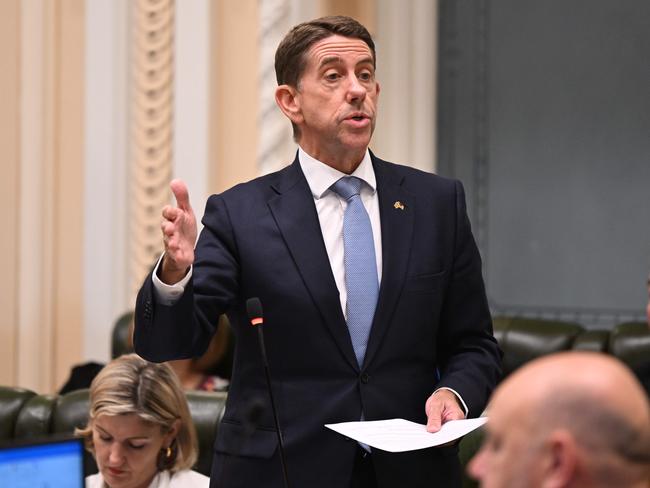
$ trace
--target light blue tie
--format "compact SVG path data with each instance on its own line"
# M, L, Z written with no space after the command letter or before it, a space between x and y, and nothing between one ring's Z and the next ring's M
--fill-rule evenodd
M347 291L347 323L357 361L360 367L363 363L378 297L379 286L372 229L369 217L363 204L359 193L362 182L358 177L343 177L331 186L332 190L347 201L343 226L345 279Z

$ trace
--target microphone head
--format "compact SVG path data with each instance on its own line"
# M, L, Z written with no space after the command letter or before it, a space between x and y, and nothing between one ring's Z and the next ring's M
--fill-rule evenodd
M263 314L261 301L256 297L251 297L246 302L246 309L248 317L252 325L259 325L263 324Z

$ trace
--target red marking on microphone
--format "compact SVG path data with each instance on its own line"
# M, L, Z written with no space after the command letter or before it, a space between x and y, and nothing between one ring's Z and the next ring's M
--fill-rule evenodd
M261 317L257 317L259 318L252 318L251 320L251 324L254 325L259 325L263 324L263 318Z

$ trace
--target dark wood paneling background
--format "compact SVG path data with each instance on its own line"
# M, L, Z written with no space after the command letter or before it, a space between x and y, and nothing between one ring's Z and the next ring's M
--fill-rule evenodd
M626 320L642 320L647 297L645 283L650 267L650 27L650 1L640 0L440 0L438 173L462 179L467 191L470 216L483 258L489 299L494 313L575 320L591 328L605 328Z

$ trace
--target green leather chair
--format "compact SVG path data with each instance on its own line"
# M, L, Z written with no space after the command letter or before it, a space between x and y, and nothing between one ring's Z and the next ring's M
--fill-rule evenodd
M575 323L542 319L500 316L493 319L495 336L504 354L502 364L504 377L525 363L543 355L572 349L576 340L586 330L580 325Z
M16 435L17 426L20 413L27 402L37 394L33 392L25 389L0 386L0 441L8 440L20 437Z
M650 331L646 322L628 322L617 325L612 331L609 337L609 352L617 357L633 370L638 379L650 397Z
M131 332L131 324L133 321L134 311L127 311L120 316L116 321L113 328L111 340L111 357L114 359L122 355L133 352L132 338L130 336Z
M574 339L573 350L577 350L603 353L607 352L610 332L607 330L586 330L581 333Z
M617 357L633 369L640 367L644 363L650 361L650 331L646 322L625 322L614 327L609 336L609 345L608 349L610 353Z

